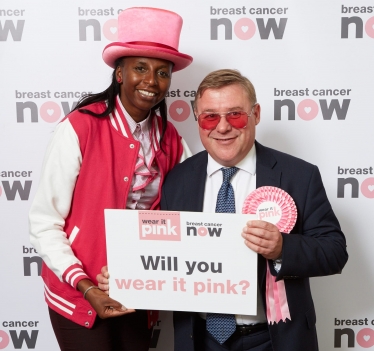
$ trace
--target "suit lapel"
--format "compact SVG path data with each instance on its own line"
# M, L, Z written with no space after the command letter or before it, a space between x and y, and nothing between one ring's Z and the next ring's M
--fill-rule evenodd
M194 156L194 161L190 170L184 174L183 186L184 202L185 211L202 211L203 206L207 169L208 155L206 151L204 151ZM280 171L273 169L277 162L275 158L269 149L256 142L256 182L256 188L263 186L271 186L280 187L281 173Z
M280 187L281 183L281 171L274 168L277 162L277 161L270 150L257 142L255 142L256 148L256 188L264 186L269 186ZM259 281L258 284L262 293L262 296L266 311L265 299L266 283L266 268L267 260L262 256L258 254L258 277Z
M184 202L183 206L185 211L199 212L203 212L203 206L205 187L207 172L208 153L204 151L195 156L195 159L189 172L184 173L183 191L184 195Z
M256 188L264 186L269 186L280 187L281 177L281 171L274 169L277 162L275 158L269 149L256 142L255 144L256 146Z

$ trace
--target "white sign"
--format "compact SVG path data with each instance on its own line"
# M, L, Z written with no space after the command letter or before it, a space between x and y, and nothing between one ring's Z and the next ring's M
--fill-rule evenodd
M253 315L257 314L257 254L245 246L241 233L243 228L248 220L255 219L256 215L240 214L120 210L105 210L108 263L110 274L110 296L128 308L226 313Z

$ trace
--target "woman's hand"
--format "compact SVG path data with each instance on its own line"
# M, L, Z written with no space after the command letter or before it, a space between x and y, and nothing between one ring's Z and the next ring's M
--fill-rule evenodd
M95 310L100 318L104 319L112 317L115 317L135 312L135 309L128 309L124 306L115 300L111 298L105 293L99 289L92 289L86 293L86 298L87 300Z
M109 295L109 275L108 268L107 266L103 266L100 274L98 274L96 278L98 282L98 287L104 292L108 295Z
M104 292L97 288L92 288L86 292L85 298L95 310L100 318L104 319L108 318L115 317L135 312L135 309L128 309L120 303L116 301L111 298ZM82 279L78 284L78 289L83 293L90 287L94 285L91 281L87 279Z

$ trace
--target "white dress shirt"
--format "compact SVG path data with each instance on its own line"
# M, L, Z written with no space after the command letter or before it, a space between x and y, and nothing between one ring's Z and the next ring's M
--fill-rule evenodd
M244 201L249 194L256 189L256 153L255 146L253 146L245 158L235 166L239 169L237 172L231 179L231 183L235 194L235 203L236 213L242 213L242 209ZM221 169L223 167L208 154L207 176L204 197L203 212L215 212L216 202L218 193L223 181L223 175ZM240 325L244 324L247 325L267 322L260 293L258 290L257 299L257 315L236 315L236 323ZM206 314L201 314L202 318L206 318ZM239 236L241 233L237 233Z

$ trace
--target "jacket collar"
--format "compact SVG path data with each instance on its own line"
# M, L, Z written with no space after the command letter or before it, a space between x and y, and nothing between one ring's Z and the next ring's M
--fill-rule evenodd
M208 154L205 150L195 155L195 161L192 166L192 172L184 177L184 185L188 195L192 188L196 196L186 196L186 210L195 211L202 211L203 207L204 195L207 172ZM271 186L280 187L281 179L281 172L275 168L277 161L270 149L266 148L256 141L255 143L256 149L256 187L267 186Z

